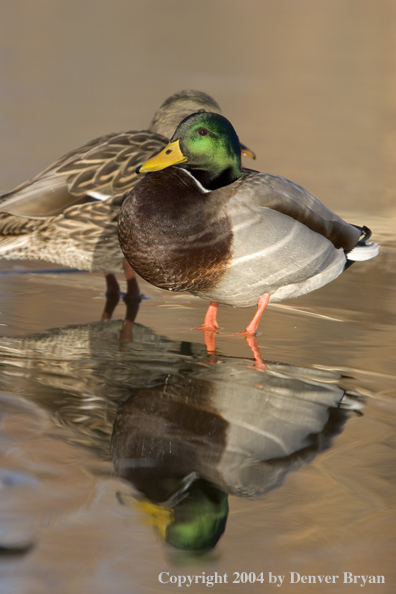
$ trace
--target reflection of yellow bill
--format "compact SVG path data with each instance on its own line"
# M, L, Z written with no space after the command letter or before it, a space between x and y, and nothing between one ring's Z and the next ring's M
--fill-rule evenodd
M118 492L117 497L122 504L132 508L136 506L140 510L145 514L144 520L150 525L156 528L162 540L165 540L167 527L174 521L174 512L172 508L165 508L158 505L154 504L147 500L143 499L137 499L129 494Z
M174 521L174 514L173 509L164 508L147 501L142 500L137 502L138 507L148 516L147 519L150 525L154 526L157 530L162 540L165 540L167 527Z

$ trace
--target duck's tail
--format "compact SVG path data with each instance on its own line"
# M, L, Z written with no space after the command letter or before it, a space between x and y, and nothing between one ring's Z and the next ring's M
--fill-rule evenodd
M348 260L347 265L355 261L363 261L371 259L377 256L379 252L380 247L377 243L368 241L371 236L371 230L364 226L361 229L362 235L355 247L350 251L345 254Z

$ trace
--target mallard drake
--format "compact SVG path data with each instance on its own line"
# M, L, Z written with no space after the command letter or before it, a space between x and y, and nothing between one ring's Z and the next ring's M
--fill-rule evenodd
M136 166L146 160L166 146L178 123L189 114L199 111L220 112L220 108L214 99L205 93L186 89L171 96L160 107L147 130L107 134L96 139L62 157L36 177L0 197L0 257L8 259L38 259L89 271L103 271L106 275L108 295L115 295L118 302L119 287L113 273L124 269L128 283L127 296L136 297L137 287L133 271L124 263L117 237L117 219L120 206L127 193L137 182ZM110 317L105 309L104 318ZM246 148L246 154L252 155Z
M213 113L198 113L188 117L178 126L169 145L137 170L150 173L132 191L121 208L119 218L119 238L124 255L133 268L145 279L156 286L171 291L187 291L211 302L202 329L212 331L218 330L216 315L219 303L239 307L258 305L256 314L243 333L248 336L254 335L267 302L277 302L303 295L321 287L338 277L352 261L371 259L378 254L379 245L368 241L371 233L367 227L360 227L345 222L300 186L282 177L241 168L238 136L229 121L221 115Z

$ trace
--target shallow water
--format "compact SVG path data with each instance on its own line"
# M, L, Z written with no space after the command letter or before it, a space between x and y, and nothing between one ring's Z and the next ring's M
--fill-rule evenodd
M193 329L202 324L206 303L187 294L168 294L139 281L143 295L130 343L120 342L125 305L119 303L112 322L99 322L104 303L102 276L64 270L42 263L0 262L0 554L0 592L46 593L180 591L178 584L162 583L172 576L202 576L189 590L205 589L204 576L223 576L215 591L278 592L277 583L268 584L269 574L285 576L281 591L307 592L306 583L291 583L291 574L340 576L332 583L312 585L316 592L361 592L361 583L343 584L344 574L384 576L385 583L363 586L373 592L394 592L396 414L395 401L396 258L395 221L395 3L360 1L211 3L211 20L190 3L155 3L155 15L146 13L144 3L115 1L111 5L38 3L33 12L29 2L3 6L8 28L0 37L5 95L0 142L2 189L6 191L38 171L67 150L110 130L144 127L163 98L181 88L201 88L214 96L236 125L242 140L258 154L256 168L281 174L303 185L346 219L369 226L382 249L377 259L354 265L329 286L297 300L269 306L261 321L257 343L266 367L255 365L253 353L244 338L235 334L246 326L253 312L220 306L216 356L207 355L202 334ZM211 549L199 554L181 550L192 542ZM167 543L161 536L168 524Z

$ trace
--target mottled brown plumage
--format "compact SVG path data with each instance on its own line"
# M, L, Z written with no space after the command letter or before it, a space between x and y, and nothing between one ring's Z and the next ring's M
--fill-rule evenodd
M95 139L65 155L36 177L0 197L0 257L8 259L38 259L89 271L117 272L122 270L123 257L117 240L117 218L120 206L129 190L137 183L136 166L149 158L163 148L179 122L188 115L199 110L220 111L218 104L207 94L196 91L181 91L166 100L155 115L148 130L108 134Z

